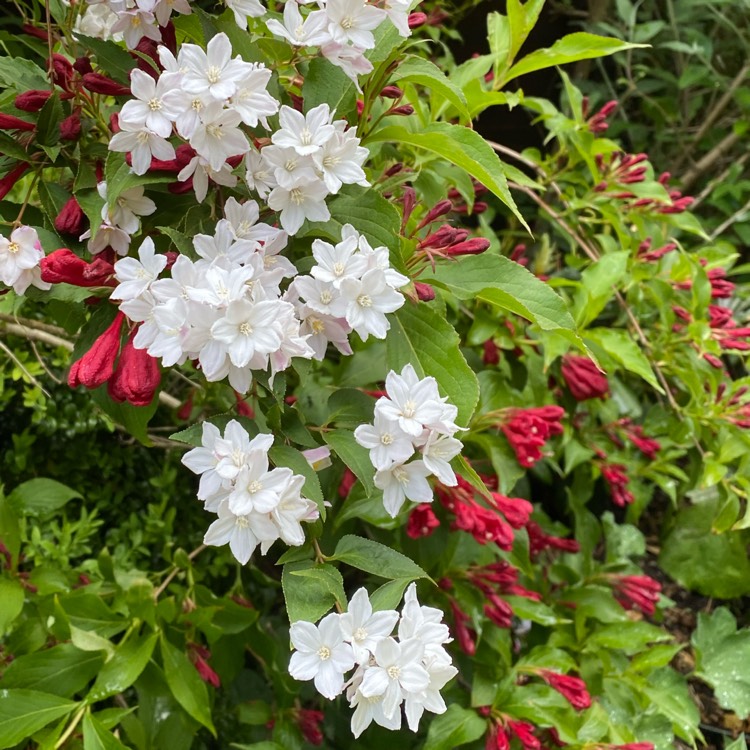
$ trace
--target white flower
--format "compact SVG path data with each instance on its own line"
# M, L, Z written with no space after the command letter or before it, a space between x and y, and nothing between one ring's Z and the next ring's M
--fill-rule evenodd
M250 64L245 76L237 83L237 91L232 96L228 105L240 114L243 122L250 127L256 127L259 121L268 129L266 118L276 113L279 108L279 103L265 90L271 76L271 71L261 63Z
M262 462L263 468L261 473L267 471L268 465L266 455L273 443L273 436L269 434L259 434L251 440L247 431L237 420L231 420L225 427L224 436L215 440L213 449L219 460L216 466L216 471L222 479L235 480L244 466L258 462Z
M173 146L162 137L147 129L134 126L127 122L122 122L120 131L113 136L109 144L109 150L119 152L131 152L132 172L138 175L143 175L148 171L152 158L167 161L175 158L175 151Z
M372 607L366 588L360 588L352 597L349 602L347 612L340 614L340 624L344 639L352 645L355 658L359 664L367 663L377 644L382 639L390 636L399 618L398 612L394 610L386 610L373 613Z
M364 0L327 0L325 10L329 20L328 30L334 41L343 44L350 43L355 46L364 49L372 49L375 45L375 41L372 31L385 19L385 12L371 5Z
M305 301L309 308L323 315L327 315L336 318L343 318L347 304L336 287L331 283L306 276L299 276L293 282L294 289Z
M411 436L406 433L399 427L398 422L393 421L376 412L373 425L361 425L355 429L354 434L355 439L359 444L368 449L371 462L377 470L385 470L396 464L401 464L408 460L414 453L414 447Z
M296 651L291 657L289 671L293 678L303 681L313 679L316 689L327 698L332 699L342 692L344 681L343 674L354 666L355 662L351 646L344 642L339 622L339 614L331 613L322 619L318 627L311 623L303 621L293 623L290 629L290 639Z
M204 421L202 425L202 446L195 447L182 456L181 463L194 473L201 475L199 483L198 498L205 501L217 493L221 488L223 479L216 470L221 457L220 457L215 448L217 440L220 440L221 433L217 427L209 422Z
M244 515L236 515L230 511L225 501L218 507L218 519L210 525L204 537L204 544L211 546L221 546L228 544L233 555L242 565L247 563L258 544L262 544L261 551L267 550L278 537L276 528L267 515L252 512Z
M301 47L322 45L330 41L331 37L327 30L328 18L325 12L321 10L312 12L303 20L296 1L288 0L284 7L284 24L275 19L271 19L266 22L267 29L277 36L281 36L288 40L292 45Z
M109 32L113 35L122 33L126 46L130 49L135 49L140 41L144 36L156 41L161 41L161 33L157 25L154 14L150 11L136 7L129 10L125 10L118 13L118 19L112 26Z
M296 310L301 321L300 331L303 335L309 333L308 344L313 350L315 359L321 361L325 358L325 353L329 342L334 344L338 351L345 355L352 355L352 350L348 340L348 334L351 329L343 318L335 318L316 312L306 304Z
M411 30L408 25L409 12L411 5L411 0L386 0L385 5L385 11L388 17L400 35L405 38L411 36Z
M295 474L280 496L279 501L271 514L271 518L278 528L281 539L287 544L294 546L301 546L305 540L300 521L312 522L318 519L319 513L317 505L311 501L301 496L301 491L305 480L303 476Z
M5 285L12 286L17 282L22 272L37 267L44 254L41 248L37 231L30 226L19 226L12 231L9 239L0 236L0 279Z
M114 206L110 209L107 203L102 207L101 215L104 222L121 229L128 234L133 234L137 232L140 226L139 216L145 216L153 214L156 210L156 204L144 195L145 190L144 186L136 186L123 191L118 197ZM107 200L106 182L101 182L96 186L100 196Z
M268 354L277 349L281 342L281 329L276 323L279 313L279 302L265 301L253 303L245 299L230 301L224 317L212 325L211 334L214 339L226 345L230 359L236 367L246 367L256 353Z
M331 42L321 47L320 52L328 61L340 68L355 85L358 91L362 91L358 80L359 76L371 73L374 69L372 64L365 56L366 49L336 42Z
M416 460L407 464L395 465L388 469L377 471L374 478L374 485L383 491L384 508L392 518L396 517L406 499L419 503L431 502L433 498L432 490L426 479L431 473L422 460Z
M426 467L433 473L444 486L456 486L457 480L449 462L461 452L463 445L460 441L452 437L441 435L433 429L429 434L426 442L421 448L422 457Z
M352 237L344 239L334 246L317 238L312 244L312 251L317 264L311 270L311 275L320 281L332 283L336 289L340 289L342 280L349 278L358 279L368 270L366 259L358 252L356 239Z
M238 57L234 61L231 57L232 49L231 44L226 34L222 32L214 36L209 42L205 53L201 47L191 44L183 44L180 50L180 61L186 68L182 85L183 89L190 94L208 94L218 102L222 102L235 94L239 83L247 73L248 65Z
M369 155L369 150L359 145L360 139L350 130L343 133L337 132L313 156L315 163L322 173L325 184L332 194L337 194L343 184L359 184L366 187L370 184L367 180L362 166Z
M241 117L239 113L233 110L224 110L219 103L212 103L206 109L189 142L196 152L207 161L213 171L220 171L229 157L245 154L250 148L247 138L243 132L237 127L241 121Z
M183 14L191 14L192 10L188 0L159 0L154 7L153 11L158 24L162 27L166 26L169 21L172 12L177 12Z
M193 178L193 186L198 202L202 202L206 198L209 178L218 184L233 188L237 182L237 177L233 174L230 166L224 162L218 170L213 169L208 160L201 156L195 156L190 161L177 175L178 181L185 181L191 177Z
M300 229L305 219L312 221L329 221L330 213L325 203L325 198L328 194L328 190L321 181L316 180L315 182L307 182L301 181L293 183L289 188L278 186L273 189L268 197L268 205L272 210L280 212L279 221L286 232L293 235Z
M118 260L115 266L115 277L119 282L110 298L117 300L132 300L141 295L148 290L151 283L156 280L167 264L167 256L160 254L156 256L154 244L152 238L145 238L138 251L140 261L129 257Z
M304 115L287 106L281 106L279 117L281 128L272 135L272 142L278 146L294 148L300 156L311 155L320 149L326 141L334 135L335 129L331 122L332 113L328 104L324 103L310 110Z
M135 129L145 128L164 138L168 138L172 134L173 118L171 108L163 102L163 98L169 91L174 86L168 75L162 75L157 82L151 76L136 67L130 72L131 92L135 98L127 102L122 108L119 114L119 123L126 123Z
M444 713L447 709L445 702L439 691L459 672L454 666L440 661L432 661L424 664L429 676L429 684L422 692L407 692L405 696L405 712L409 728L414 732L418 731L419 722L425 710L438 714Z
M259 17L265 14L266 10L258 0L224 0L225 5L233 11L236 23L242 30L247 29L247 21L248 17Z
M443 623L444 613L436 608L420 605L416 593L416 584L412 583L407 589L404 599L404 604L398 630L398 636L401 640L417 638L421 641L425 648L425 655L428 662L438 661L442 663L451 664L450 656L442 646L451 641L449 630L447 624Z
M281 147L272 145L263 148L263 155L274 171L274 176L278 185L288 189L298 182L312 183L318 180L318 176L315 170L315 164L310 156L300 156L294 148L288 147Z
M364 697L383 696L383 711L386 716L393 716L402 702L406 693L417 693L426 690L429 684L429 675L421 664L424 647L418 639L410 639L399 643L394 638L384 638L378 642L375 648L375 665L370 667L365 671L360 690Z
M273 168L263 156L261 152L248 151L245 158L246 170L245 179L248 186L251 190L255 190L261 198L265 199L269 192L277 186Z
M404 304L404 296L388 285L383 272L377 269L373 269L366 272L361 279L344 278L341 283L341 292L348 302L345 318L364 341L371 334L377 338L384 339L391 325L384 314L394 312Z

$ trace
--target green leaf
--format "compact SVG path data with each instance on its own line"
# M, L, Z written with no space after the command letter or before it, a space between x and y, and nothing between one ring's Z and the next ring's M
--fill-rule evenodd
M94 631L84 630L71 625L70 627L71 635L71 640L74 646L80 650L89 652L104 651L108 659L114 654L115 648L111 641L101 636Z
M83 723L83 742L84 750L127 750L125 745L122 744L112 733L105 729L99 721L88 713L84 716Z
M82 499L80 493L54 480L46 478L36 478L23 483L15 488L8 497L8 503L18 514L41 518L49 516L61 508L72 499Z
M307 461L300 451L287 445L279 444L272 447L268 453L270 460L278 467L288 467L295 473L305 477L305 482L303 488L303 494L318 505L323 521L325 517L325 509L323 505L323 495L317 473Z
M608 625L600 626L591 634L587 637L586 646L591 646L595 652L599 648L611 650L619 649L628 654L634 654L642 650L650 643L667 640L672 637L661 628L644 621L627 621Z
M536 24L544 4L545 0L528 0L522 4L519 0L508 0L506 9L510 33L510 41L508 53L508 59L512 62Z
M106 385L91 392L92 399L104 412L112 418L115 423L123 427L143 445L150 446L151 442L148 436L148 425L159 405L159 400L156 394L150 404L142 407L137 407L127 402L119 403L112 400L107 392Z
M368 497L374 492L374 470L369 457L369 451L357 443L351 431L345 430L336 430L322 433L324 439L334 452L356 476L362 484Z
M121 47L113 41L105 41L78 34L75 36L83 46L87 47L94 52L98 65L106 71L110 77L124 84L129 84L129 75L131 70L136 67L136 61Z
M396 579L403 578L411 580L428 577L423 569L403 554L375 541L352 535L346 535L339 540L333 556L329 558L383 578Z
M160 644L164 667L164 673L169 687L176 700L190 716L207 728L216 737L216 731L212 722L208 690L205 683L201 679L197 671L186 655L170 643L162 633Z
M447 78L443 72L434 64L423 58L412 55L406 55L390 78L390 83L395 84L402 82L411 82L426 86L442 96L449 101L466 121L470 121L471 117L467 108L466 98L460 88Z
M8 688L23 688L58 695L62 697L70 697L82 690L99 671L104 661L102 654L92 652L88 653L83 652L71 644L60 644L49 649L18 657L8 666L3 675L2 686Z
M741 717L750 715L750 629L745 628L737 632L736 620L729 610L724 607L719 607L712 614L699 613L697 627L691 639L696 653L696 674L714 688L715 697L722 708L732 711Z
M371 604L374 611L390 610L397 609L403 598L404 592L413 579L407 578L399 578L387 582L374 591L370 597Z
M437 716L430 724L425 744L423 750L453 750L453 748L473 742L483 736L487 730L487 722L473 710L464 708L456 704L451 704L445 713Z
M495 152L477 132L460 125L437 122L413 132L402 126L390 125L379 129L368 136L367 141L383 141L407 145L433 153L460 167L483 184L507 206L528 230L528 226L520 214L507 185L503 170L503 164Z
M58 696L33 690L19 689L0 689L0 750L13 747L56 719L66 715L76 708L78 704Z
M21 612L23 608L25 596L24 589L19 581L4 578L0 578L0 602L2 602L2 606L0 606L0 636L9 631L13 622Z
M690 695L687 683L683 675L670 668L665 668L656 671L649 676L648 680L643 682L641 688L643 692L651 702L652 707L667 717L672 723L675 734L686 741L691 742L701 735L697 728L700 718L698 710Z
M59 127L64 115L62 105L58 95L54 94L45 103L39 113L37 128L37 140L41 145L48 146L52 146L58 143L60 139L60 131Z
M585 32L577 32L568 35L557 41L549 48L538 49L523 58L514 65L510 69L503 77L503 84L528 73L568 63L610 55L624 50L648 46L626 42L618 39L605 37Z
M502 256L485 253L475 256L466 256L453 263L438 264L434 272L425 272L421 278L427 282L433 280L461 299L473 299L483 301L519 315L549 331L563 331L572 339L578 340L575 332L576 326L563 299L547 284L536 277L522 266Z
M302 93L306 111L324 103L329 104L332 111L336 113L337 118L345 117L354 111L356 104L356 90L354 85L342 70L321 56L310 61L303 85Z
M459 336L453 327L426 302L415 305L407 304L390 317L391 327L387 337L387 361L389 368L400 372L406 364L412 364L419 377L432 376L437 380L442 395L447 396L448 402L458 407L458 423L467 424L473 413L479 398L479 387L476 376L465 360L459 348Z
M145 668L151 658L156 642L156 634L145 634L141 636L131 635L125 642L118 645L113 656L102 668L90 693L90 700L98 701L124 691L136 681Z
M659 393L664 393L658 381L647 358L637 344L626 330L607 328L595 328L586 330L583 340L598 345L610 357L628 371L640 376Z
M124 192L134 187L173 182L174 176L155 173L147 173L143 175L138 175L132 172L131 168L125 160L125 155L120 152L110 152L106 162L105 175L107 183L107 200L110 210L115 207L118 199Z
M338 595L333 589L338 589L340 574L333 566L316 564L309 560L285 564L282 573L282 584L287 612L290 622L301 620L315 622L334 606ZM298 574L303 571L307 572L303 575Z
M170 239L180 253L189 257L193 256L195 251L192 239L186 235L170 227L160 226L156 228L163 234L170 238Z

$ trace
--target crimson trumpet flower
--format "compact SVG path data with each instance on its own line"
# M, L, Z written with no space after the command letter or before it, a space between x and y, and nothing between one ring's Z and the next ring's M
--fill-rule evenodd
M56 231L78 237L85 231L86 217L77 200L75 197L71 197L65 204L58 215L55 219L54 224Z
M563 357L561 371L566 384L574 398L579 401L605 397L609 391L609 386L607 378L587 356L567 355Z
M113 321L105 331L96 339L91 347L80 359L73 363L68 376L68 385L72 388L82 385L87 388L92 389L100 386L113 376L115 360L120 348L120 333L125 317L123 313L118 311Z
M649 616L653 615L660 597L661 584L651 577L643 575L616 576L611 577L614 582L614 594L620 605L629 610L637 609Z
M114 96L131 96L131 91L129 87L122 85L105 75L95 72L85 73L82 77L82 84L84 88L93 93Z
M577 710L582 710L591 706L591 697L583 680L577 677L557 673L547 669L540 669L537 673L547 684L558 692Z
M31 113L38 112L52 95L54 93L49 90L28 90L15 97L14 104L15 108Z
M429 503L423 503L415 507L410 513L406 528L406 533L410 538L415 539L432 535L440 523Z
M44 257L40 262L42 280L51 283L66 283L81 287L113 286L114 284L111 278L114 273L114 267L102 258L97 258L90 264L65 247L61 248Z
M127 401L135 406L147 406L152 401L161 381L161 375L157 360L144 349L137 349L133 342L137 331L137 327L131 334L123 349L115 371L108 383L108 392L111 398L118 402Z

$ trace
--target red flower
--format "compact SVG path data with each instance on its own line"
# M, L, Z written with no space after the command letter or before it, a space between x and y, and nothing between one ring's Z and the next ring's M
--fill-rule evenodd
M207 661L211 656L210 651L206 648L197 644L188 643L188 655L203 681L211 685L215 688L219 688L221 684L219 676L210 666Z
M473 656L476 651L476 632L468 624L471 618L460 608L455 600L451 598L450 602L455 622L455 631L456 639L461 649L469 656Z
M553 435L561 434L564 430L560 421L565 411L559 406L546 406L526 409L515 408L510 411L510 419L500 426L515 453L518 461L522 466L530 467L543 458L541 450L548 438Z
M38 112L52 95L53 92L49 90L28 90L17 96L14 102L16 108L26 112L33 113Z
M125 318L124 314L118 311L116 317L107 329L96 339L91 347L80 359L73 363L68 376L68 384L72 388L82 385L87 388L91 389L99 387L111 377L114 371L115 360L120 347L120 331Z
M540 750L541 746L540 740L533 735L534 726L527 722L508 720L507 725L520 741L525 750Z
M347 467L345 470L338 488L338 493L340 498L345 499L349 494L354 484L356 483L357 479L356 475Z
M549 548L557 549L566 552L575 553L579 551L580 547L579 543L574 539L564 539L550 535L543 531L536 522L530 521L526 525L526 529L529 539L530 556L533 560L543 551Z
M493 723L490 727L490 730L486 737L485 750L510 750L510 739L503 726L497 723Z
M118 402L127 401L135 406L147 406L152 401L161 381L161 375L157 359L152 356L144 349L135 348L133 341L137 331L137 327L132 332L121 353L117 367L108 384L108 392L111 398Z
M10 130L33 131L36 127L34 123L26 121L11 115L0 113L0 130Z
M591 698L584 681L580 678L561 674L545 669L540 669L537 673L548 685L557 691L577 710L582 710L588 708L591 704Z
M131 92L129 88L120 84L108 77L100 73L93 72L82 75L82 86L93 93L116 96L130 96Z
M66 203L54 221L54 227L58 232L78 237L84 232L86 221L86 217L75 197L71 197Z
M309 709L299 709L296 713L297 722L301 732L307 741L312 744L318 746L323 743L324 736L320 725L324 719L324 713L320 711Z
M431 301L435 299L435 291L433 287L428 284L420 282L414 282L415 291L419 300L422 301Z
M614 586L614 594L619 603L627 610L637 609L649 616L653 615L660 596L661 584L648 576L643 575L639 576L613 576Z
M499 348L492 339L488 339L484 342L483 349L483 363L486 365L497 365L500 360L500 352Z
M609 387L607 378L588 357L572 355L566 355L563 359L561 368L563 377L570 392L577 401L584 401L589 399L605 397L609 391Z
M626 425L624 428L625 434L632 444L648 458L654 460L657 452L661 449L660 443L652 438L645 436L642 426L638 425Z
M532 504L526 500L521 498L511 498L503 495L498 492L492 492L491 495L495 506L504 516L510 525L515 529L521 529L526 525L533 510Z
M65 247L51 253L42 259L40 263L42 280L51 283L66 283L81 287L92 287L112 285L111 277L115 273L112 265L102 258L97 258L90 264Z
M81 136L81 124L80 111L76 110L60 123L60 136L62 140L75 141Z
M237 411L240 416L246 417L253 419L255 415L254 411L250 405L246 401L244 396L236 391L234 391Z
M621 464L603 464L600 469L603 477L609 486L613 502L620 507L622 507L633 502L635 498L628 488L629 478L627 474L627 467Z
M429 503L424 503L415 507L411 512L407 523L406 532L409 537L413 539L430 536L440 524Z
M25 162L21 162L13 169L6 174L0 181L0 199L4 198L10 191L27 170L29 168L29 164Z

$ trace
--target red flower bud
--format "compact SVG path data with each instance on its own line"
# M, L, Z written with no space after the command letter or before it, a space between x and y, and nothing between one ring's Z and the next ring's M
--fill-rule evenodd
M94 342L92 346L80 359L73 363L68 376L68 384L72 389L80 385L90 389L97 388L107 381L113 374L115 360L120 347L120 331L125 318L124 314L118 311L112 323Z
M21 28L23 32L29 35L42 40L42 41L47 42L49 37L45 29L37 28L30 24L23 24Z
M73 69L81 75L93 72L93 70L90 59L87 57L79 57L73 64Z
M81 136L81 119L79 110L76 110L60 123L60 136L62 140L75 141Z
M357 479L356 475L347 467L345 470L338 488L338 496L343 499L347 498L354 484L356 483Z
M411 512L407 523L406 532L409 537L413 539L430 536L440 524L429 503L424 503L415 507Z
M188 397L178 409L176 413L177 418L181 420L188 420L190 417L192 412L193 406L194 391L191 390Z
M114 267L103 258L98 257L90 264L65 247L51 253L42 259L40 263L42 280L51 283L66 283L81 287L113 286L115 282L111 279L114 273Z
M66 91L70 91L70 84L74 73L73 66L69 60L62 55L57 53L53 53L52 58L52 66L53 83Z
M383 88L380 92L380 96L394 100L399 99L403 96L403 92L398 86L392 85L388 85Z
M384 172L384 176L391 177L400 172L403 168L403 163L399 162L393 165Z
M130 88L122 85L107 76L97 72L85 73L82 77L82 86L92 93L114 96L130 96L131 92Z
M49 90L28 90L16 97L14 103L15 107L23 111L32 113L40 111L44 105L51 96L53 92Z
M500 351L498 347L492 339L489 339L484 342L483 349L483 363L486 365L497 365L500 360Z
M0 199L4 198L30 166L27 162L22 162L4 176L0 181Z
M405 104L407 105L402 105L391 108L388 112L388 114L395 115L408 116L414 114L414 107L409 104Z
M60 213L56 218L54 222L54 226L57 231L64 234L69 234L78 237L84 231L86 222L86 217L75 197L71 197L63 207Z
M0 113L0 130L10 130L33 131L36 127L34 123L28 122L9 114Z
M428 284L420 282L414 282L414 286L417 296L420 301L431 301L435 299L435 291L433 287Z
M236 402L237 413L241 416L254 419L255 415L253 408L245 401L245 396L234 390L234 394Z
M533 735L534 726L527 722L508 720L507 725L520 741L525 750L540 750L541 746L540 740Z
M629 576L613 576L615 597L621 605L628 610L637 609L647 615L653 615L660 597L661 585L658 581L645 575L637 576Z
M319 746L323 743L324 737L321 727L324 717L323 712L310 709L299 709L296 714L298 725L302 734L307 741L315 746Z
M442 216L446 215L448 213L453 209L453 205L451 201L447 199L443 199L436 204L432 209L430 209L417 228L417 229L421 229L425 226L435 221Z
M609 391L609 387L607 378L588 357L573 355L565 355L563 359L561 370L565 382L574 398L578 401L584 401L589 399L605 397Z
M476 255L485 252L490 246L490 241L484 238L474 238L452 245L444 250L445 254L449 256Z
M557 691L577 710L582 710L591 706L591 698L585 683L582 679L576 677L560 674L547 669L540 669L537 674L551 687Z
M427 15L422 12L412 12L408 17L408 21L407 21L409 29L414 29L418 28L426 23L427 19Z
M108 392L111 398L118 402L127 401L135 406L147 406L153 399L161 380L161 376L157 359L152 356L144 349L136 349L133 342L137 331L137 327L131 334L123 349L118 362L117 368L108 383Z

